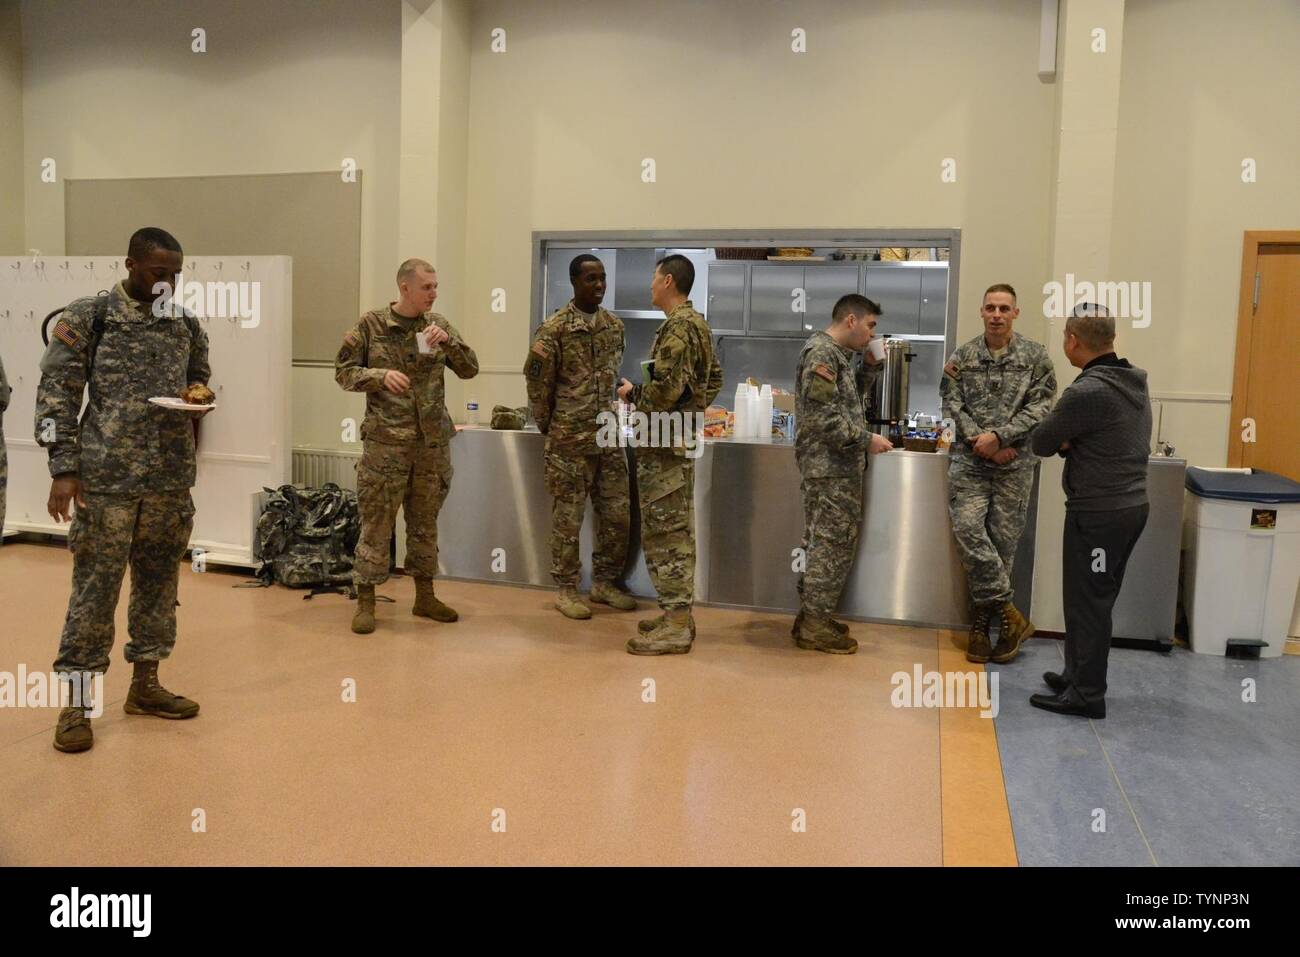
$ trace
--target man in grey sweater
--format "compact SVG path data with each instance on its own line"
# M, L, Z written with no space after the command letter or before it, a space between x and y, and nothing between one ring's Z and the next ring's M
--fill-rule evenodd
M1053 694L1034 694L1031 705L1058 713L1104 719L1107 663L1112 633L1112 610L1123 581L1126 563L1146 524L1149 509L1146 482L1152 423L1146 372L1117 357L1113 348L1116 324L1103 307L1081 303L1065 324L1063 349L1071 364L1082 371L1030 436L1032 449L1039 457L1058 453L1066 459L1062 479L1067 502L1063 541L1063 597L1066 631L1064 672L1043 674Z

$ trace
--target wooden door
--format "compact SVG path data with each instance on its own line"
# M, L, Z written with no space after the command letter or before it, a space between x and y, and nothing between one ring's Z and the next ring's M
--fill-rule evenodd
M1229 440L1229 465L1269 470L1300 482L1300 233L1246 233ZM1252 422L1254 442L1249 440Z

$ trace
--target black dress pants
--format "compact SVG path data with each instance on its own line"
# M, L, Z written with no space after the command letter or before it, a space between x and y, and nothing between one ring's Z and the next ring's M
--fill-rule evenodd
M1107 688L1106 673L1112 633L1112 610L1122 585L1128 559L1147 522L1149 504L1109 511L1066 511L1063 540L1063 600L1066 631L1064 677L1083 700L1090 703L1103 701Z

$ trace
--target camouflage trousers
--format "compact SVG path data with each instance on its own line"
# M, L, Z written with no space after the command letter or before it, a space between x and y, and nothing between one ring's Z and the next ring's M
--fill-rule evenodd
M805 524L802 545L805 557L805 571L798 580L797 587L804 614L826 618L835 612L855 558L863 510L863 476L808 478L800 481Z
M195 510L189 489L142 494L83 493L85 508L77 508L68 534L68 546L73 555L72 591L54 671L103 672L108 668L115 634L114 618L126 565L130 563L131 577L128 617L129 641L124 649L127 662L156 661L168 658L176 641L176 609L179 563L188 546Z
M588 496L592 502L595 518L595 539L592 558L592 582L615 581L621 578L626 564L630 526L630 503L629 480L625 449L618 447L605 448L592 455L548 448L545 454L545 475L547 487L553 498L551 537L552 575L556 585L577 585L581 573L579 538Z
M353 580L355 585L378 585L388 580L390 568L390 544L399 507L403 509L406 526L406 549L405 570L411 577L433 579L438 571L437 521L439 512L448 493L453 472L448 446L428 447L422 441L400 444L367 440L357 470L358 509L361 527L355 555Z
M696 555L693 501L694 460L665 451L651 448L637 448L636 453L638 496L641 519L641 539L648 572L657 592L659 606L665 610L689 608L693 604Z
M1011 576L1014 557L1024 528L1034 475L1033 467L1001 470L952 461L949 468L949 511L952 530L965 571L971 600L977 604L1011 601L1013 595Z
M7 453L4 438L3 429L0 427L0 545L3 545L3 532L6 510L7 482Z

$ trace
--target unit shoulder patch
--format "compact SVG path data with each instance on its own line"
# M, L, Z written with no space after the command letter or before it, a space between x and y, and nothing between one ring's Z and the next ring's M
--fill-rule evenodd
M819 375L815 375L808 380L806 398L817 403L826 404L834 403L838 397L838 389L834 383L823 378Z

